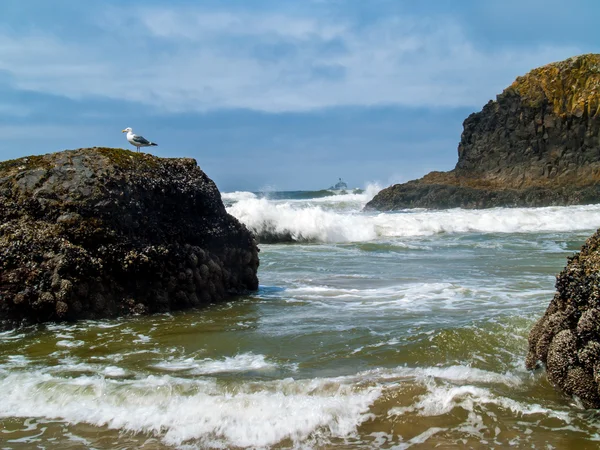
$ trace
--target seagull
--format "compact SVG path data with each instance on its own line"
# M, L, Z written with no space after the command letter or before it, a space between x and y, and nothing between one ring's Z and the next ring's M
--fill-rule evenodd
M127 132L127 139L129 143L136 147L138 152L140 151L140 147L157 146L157 144L148 140L141 136L137 135L133 133L132 128L129 127L121 131L123 132Z

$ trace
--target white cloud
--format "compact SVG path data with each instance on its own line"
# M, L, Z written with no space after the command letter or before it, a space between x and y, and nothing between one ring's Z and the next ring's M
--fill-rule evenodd
M45 141L62 140L72 137L77 134L83 135L102 134L94 126L79 126L75 127L66 125L35 125L35 127L28 125L0 125L0 135L3 141L20 141L27 140L43 142Z
M322 39L333 39L345 31L345 25L326 23L311 18L291 17L276 13L270 13L258 12L254 13L208 12L191 9L170 10L159 8L150 8L136 13L136 18L153 34L160 37L177 38L183 37L193 40L197 40L223 36L251 36L255 37L276 36L282 38L304 39L318 37Z
M164 9L149 8L103 18L104 34L85 44L40 34L23 36L0 32L0 71L9 74L13 87L75 98L102 97L123 99L170 111L201 111L224 108L245 108L269 112L296 111L355 105L366 106L387 104L425 107L466 106L478 108L509 84L517 76L536 66L577 54L579 49L571 47L520 47L485 50L470 42L458 24L449 18L430 19L398 16L359 26L340 19L290 16L262 11L237 13L180 8Z

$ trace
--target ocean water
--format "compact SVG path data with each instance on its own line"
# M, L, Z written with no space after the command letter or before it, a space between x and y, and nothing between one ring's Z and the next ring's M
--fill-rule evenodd
M261 240L260 290L254 294L201 310L73 324L54 324L0 334L0 448L80 449L255 448L381 449L476 448L597 449L600 445L600 415L583 409L578 401L554 390L541 370L534 373L524 370L528 330L543 313L553 295L555 277L567 260L600 225L600 205L545 208L435 211L411 210L389 213L361 212L362 208L378 189L370 186L361 193L340 194L296 192L263 194L240 192L222 194L228 211L254 230Z

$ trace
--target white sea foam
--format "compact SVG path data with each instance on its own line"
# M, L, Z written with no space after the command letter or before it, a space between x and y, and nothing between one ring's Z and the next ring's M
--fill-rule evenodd
M74 358L65 358L61 360L59 365L51 366L44 369L44 372L52 373L73 372L86 372L93 373L97 371L99 367L98 365L81 362Z
M56 342L56 346L60 347L71 348L79 347L85 344L85 342L81 340L61 340Z
M268 241L286 240L334 243L371 241L380 238L426 236L442 233L520 233L582 231L593 230L600 226L600 205L535 208L497 208L482 210L468 210L458 209L438 211L420 210L407 210L402 212L373 214L360 212L372 193L365 193L306 200L271 200L255 197L241 198L228 208L229 212L245 224L261 238ZM338 204L346 204L346 209L340 210L334 206Z
M65 339L73 339L73 335L68 333L56 333L55 336L56 338Z
M20 339L26 335L22 333L17 333L17 332L13 330L8 330L10 331L0 332L0 342L5 341L16 340Z
M263 447L273 445L285 439L300 443L321 430L334 437L345 437L353 434L361 423L370 417L368 412L370 405L381 395L381 387L358 387L342 379L282 380L270 382L223 386L211 380L188 380L166 376L132 380L115 380L97 376L93 377L61 378L38 372L11 373L0 381L0 417L40 417L66 420L72 423L85 423L123 430L157 435L168 445L191 443L205 447Z
M300 207L290 202L283 203L270 201L264 198L239 202L228 208L228 212L233 215L246 225L262 239L303 241L338 242L366 241L375 239L377 235L376 231L368 222L366 216L329 211L317 205Z
M122 377L126 375L127 375L127 371L124 369L119 367L113 366L108 366L104 368L103 373L105 376L112 377Z
M25 356L23 355L11 355L9 356L8 357L8 361L6 365L3 366L7 367L24 367L30 364L31 360Z
M433 379L438 379L455 382L466 383L495 384L502 384L510 387L514 387L522 384L523 382L521 378L514 374L510 373L501 374L472 367L457 365L445 367L418 367L414 368L410 367L400 367L393 369L373 371L382 379L409 378L426 383Z
M488 301L495 307L518 304L534 296L553 294L551 290L539 290L505 293L500 288L492 286L488 287L468 286L444 282L420 282L373 288L347 288L334 286L308 285L301 285L285 289L285 297L298 301L309 301L322 308L364 311L391 309L430 310L433 306L437 309L454 309L475 301L480 305Z
M391 299L406 295L417 300L425 299L429 299L433 293L443 293L447 295L447 290L458 291L464 290L458 286L451 283L412 283L378 288L372 288L364 289L305 285L287 289L288 295L299 296L306 299L340 298L354 298L362 300L371 299L381 299L379 300Z
M352 351L351 354L355 354L367 349L377 348L385 346L394 346L399 344L400 342L398 339L394 338L389 340L376 343L359 347Z
M414 437L407 442L394 447L395 450L404 450L409 448L414 445L421 444L425 443L429 438L436 434L448 430L445 428L433 427Z
M241 191L234 191L236 192L222 193L221 196L223 201L229 201L236 202L244 200L252 199L257 198L256 194L252 193L253 192Z
M496 422L497 413L490 406L503 410L512 416L519 417L537 415L560 420L567 426L572 420L569 411L562 411L544 407L538 404L521 402L495 393L489 385L501 384L511 388L517 388L523 384L522 378L512 373L501 374L464 366L451 366L446 368L438 367L412 368L402 367L389 370L382 370L376 375L381 379L387 379L391 381L408 377L420 383L427 389L426 393L416 398L411 405L394 407L388 410L388 417L409 415L432 416L439 416L450 414L456 409L467 411L468 415L466 420L457 430L481 439L487 427L482 420L482 415L486 415Z
M349 207L353 206L362 209L366 203L370 201L382 188L377 184L368 184L363 191L359 193L349 192L345 194L340 194L304 200L288 200L294 203L299 203L304 204L308 203L323 204L342 204Z
M468 412L468 418L456 429L470 436L482 437L487 427L480 416L487 415L494 420L498 409L520 417L534 415L558 419L567 427L571 423L569 411L558 411L535 404L520 402L496 393L494 385L517 388L523 384L523 379L512 373L502 374L466 366L456 365L445 367L399 367L391 369L374 369L344 377L295 380L290 378L273 381L246 381L239 383L223 383L212 378L183 378L166 375L124 380L118 367L105 367L93 376L61 377L48 370L13 371L0 377L0 417L31 417L66 420L71 423L85 423L138 433L153 434L167 445L181 446L190 443L190 448L269 447L289 438L297 447L305 447L308 442L336 437L346 438L356 435L358 426L373 416L369 409L385 391L413 382L422 384L426 390L425 394L415 397L411 405L392 407L387 412L388 417L409 415L436 416L451 414L457 408ZM166 370L211 370L211 364L223 365L227 361L195 360L190 358L178 361L174 359L163 365ZM227 371L251 367L264 360L260 355L242 354L229 360ZM397 448L406 448L426 442L443 429L434 427L403 443Z
M243 353L231 357L227 357L218 360L210 359L197 360L193 358L179 359L175 358L155 364L153 367L163 370L172 372L185 371L195 374L209 374L238 372L257 371L267 371L277 369L280 365L266 360L264 355L258 355L251 353Z
M133 341L135 343L146 343L151 341L151 338L148 336L141 334L137 334L136 337L138 338Z
M459 407L467 411L473 411L479 407L491 404L520 415L531 415L538 414L558 419L566 423L570 423L571 419L568 412L558 411L543 407L537 404L527 404L505 397L493 394L489 389L468 385L460 386L444 385L429 388L429 392L421 396L417 402L410 407L397 407L389 410L387 415L403 415L409 412L414 412L423 416L437 416L449 413L455 408Z
M259 198L250 193L232 193L231 197L237 200L227 210L245 224L263 239L328 242L344 242L367 241L377 238L377 233L364 219L363 215L357 214L364 206L377 192L380 188L375 185L370 185L361 193L351 193L308 199L271 200L267 197Z

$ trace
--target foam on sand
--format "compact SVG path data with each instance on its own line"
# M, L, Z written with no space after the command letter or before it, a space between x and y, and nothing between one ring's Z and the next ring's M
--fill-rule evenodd
M167 376L154 376L133 380L111 379L100 376L82 376L75 378L62 378L40 372L10 373L0 380L0 417L33 417L65 420L72 423L85 423L134 432L153 434L160 437L166 445L180 445L189 441L205 447L264 447L289 439L295 442L304 441L319 430L324 429L330 437L343 437L354 433L359 425L369 417L368 408L380 395L381 387L357 387L342 379L284 380L236 385L223 385L212 379L186 379Z
M374 417L380 399L385 405L392 397L409 404L389 406L377 413L388 417L401 416L440 416L453 414L456 409L469 412L466 419L447 428L432 427L400 445L402 449L427 441L441 431L458 432L478 438L484 432L493 434L498 414L517 415L525 419L530 416L557 419L562 427L573 426L570 413L512 399L500 394L507 390L521 389L527 382L521 377L511 373L502 374L462 365L444 367L399 367L388 369L374 369L343 377L296 380L291 378L269 381L228 382L209 376L194 375L190 378L169 375L140 377L135 379L109 378L121 374L117 367L106 367L102 374L61 377L52 372L41 370L14 371L0 378L0 417L26 417L64 420L70 423L84 423L137 433L153 435L167 445L181 446L187 444L203 448L268 447L289 440L298 448L313 443L325 444L333 439L354 437L362 423ZM198 369L204 363L172 360L172 365L166 364L164 369L173 372ZM412 397L397 397L393 392L402 392L406 385L422 385L426 392ZM232 369L249 366L241 360L248 358L260 361L259 355L244 355L235 362L218 361Z

